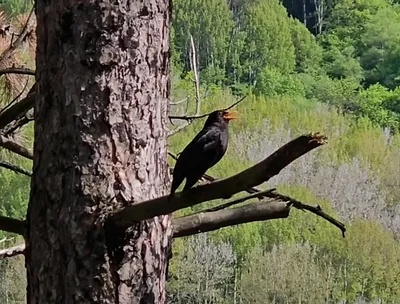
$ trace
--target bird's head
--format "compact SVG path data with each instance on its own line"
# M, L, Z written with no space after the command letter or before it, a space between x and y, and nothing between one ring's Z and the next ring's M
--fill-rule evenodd
M208 117L207 122L206 120L206 125L209 125L217 123L226 124L231 120L237 119L237 116L238 112L236 111L213 111Z

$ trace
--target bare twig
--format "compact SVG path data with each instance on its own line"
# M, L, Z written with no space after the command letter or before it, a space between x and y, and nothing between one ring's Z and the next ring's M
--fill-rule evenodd
M16 165L9 163L5 161L0 160L0 167L2 167L13 171L17 173L23 174L27 176L32 176L32 173L29 171Z
M35 71L31 69L27 68L23 68L11 67L13 68L9 68L1 70L0 71L0 75L9 74L17 74L28 75L35 76Z
M311 206L303 203L295 199L285 195L280 194L276 192L269 192L271 193L266 193L265 196L271 198L280 200L288 202L296 208L302 210L306 210L315 214L323 218L335 226L339 228L342 232L342 236L345 237L345 233L346 229L344 224L325 213L320 206Z
M205 114L192 116L178 116L170 115L169 118L171 119L182 120L191 121L209 116L213 111ZM246 94L245 96L244 96L234 103L226 108L220 110L222 110L222 111L231 109L231 108L235 106L244 100L247 96Z
M184 98L176 102L171 102L168 104L173 105L178 105L182 103L187 101L188 99L188 97L187 97L185 98Z
M0 259L3 258L13 257L18 255L25 254L25 244L21 244L21 245L16 246L5 249L0 250Z
M23 221L16 219L8 217L0 216L0 230L1 230L22 235L24 235L25 225L25 221Z
M262 198L266 196L264 195L277 190L274 188L268 190L254 193L244 197L239 198L227 203L211 208L204 210L205 211L196 212L197 215L197 213L210 212L214 212L220 210L225 209L234 205L240 204L241 203L250 199L257 198Z
M189 121L188 121L184 122L185 123L179 125L179 126L168 132L168 137L172 136L178 133L190 125L192 123Z
M224 179L218 180L212 183L198 186L187 191L176 193L174 197L168 202L168 196L165 196L142 202L133 202L115 214L111 219L114 224L123 228L127 228L136 222L164 214L168 214L180 209L195 205L203 202L226 197L230 197L234 194L241 192L267 181L272 177L278 174L284 168L292 162L306 153L322 145L326 142L326 137L317 133L315 134L303 135L286 144L264 160L250 168L231 177Z
M173 120L174 119L186 120L186 122L180 125L176 128L170 131L169 130L168 137L169 137L174 135L181 131L191 124L192 124L195 119L198 119L203 118L208 116L213 112L210 112L205 114L194 116L169 116L169 118ZM242 101L248 96L246 95L228 107L221 110L226 110L230 109L235 106Z
M33 153L24 147L17 143L1 135L0 136L0 146L7 149L24 157L32 160L33 158Z

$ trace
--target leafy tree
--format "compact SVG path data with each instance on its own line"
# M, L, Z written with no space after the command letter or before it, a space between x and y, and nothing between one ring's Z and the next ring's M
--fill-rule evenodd
M365 32L366 26L371 19L380 9L389 7L390 3L385 0L343 0L338 2L333 8L327 20L327 29L319 39L321 44L325 50L324 60L326 64L327 73L332 76L337 78L346 77L352 77L361 81L363 77L359 62L359 58L363 46L361 38Z
M267 96L304 96L304 89L303 84L296 74L282 74L278 69L271 67L266 67L262 70L261 70L258 76L255 88L255 92Z
M296 71L300 73L304 73L308 72L311 73L319 72L321 67L323 49L317 42L315 38L308 30L299 20L293 18L289 18L292 41L294 46L296 62Z
M174 35L173 44L175 49L179 51L181 58L185 65L186 69L190 69L189 60L191 47L190 42L190 35L192 35L194 40L198 61L198 68L202 70L207 68L209 80L216 76L216 81L224 77L219 74L224 75L227 60L228 48L231 34L234 24L231 12L225 0L175 0L173 4Z
M241 79L250 84L254 84L260 72L267 67L278 69L282 73L288 73L293 71L295 67L295 52L292 40L289 20L285 9L278 0L269 0L265 1L259 0L254 0L246 4L243 15L242 24L242 30L244 34L244 42L240 45L243 49L239 49L241 65Z
M400 84L400 34L400 13L390 7L379 10L375 15L371 17L369 21L365 26L365 30L361 38L362 45L360 61L366 73L366 83L369 84L379 83L389 88L393 89Z

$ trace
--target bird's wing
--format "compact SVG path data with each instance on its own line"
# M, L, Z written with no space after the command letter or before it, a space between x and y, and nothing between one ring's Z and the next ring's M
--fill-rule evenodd
M208 168L214 165L219 161L223 154L221 136L219 131L214 129L210 129L201 131L193 140L182 152L180 156L181 162L185 167L185 171L189 171L198 169L199 167L204 168Z

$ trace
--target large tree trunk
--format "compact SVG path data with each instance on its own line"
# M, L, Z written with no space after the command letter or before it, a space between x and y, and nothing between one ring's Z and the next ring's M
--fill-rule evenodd
M142 222L124 232L105 224L108 216L130 201L137 202L166 194L169 184L166 144L169 85L169 32L170 4L168 0L116 1L101 0L81 1L53 0L36 0L37 25L37 96L35 108L35 141L32 186L28 215L27 247L28 303L163 303L165 298L166 249L170 241L170 218L166 216Z

